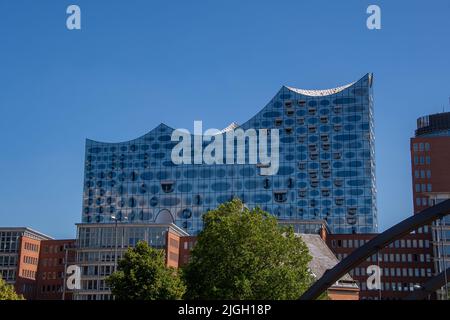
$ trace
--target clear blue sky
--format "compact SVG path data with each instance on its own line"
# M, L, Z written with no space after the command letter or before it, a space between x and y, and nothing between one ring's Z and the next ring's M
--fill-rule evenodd
M450 1L298 1L247 1L225 0L206 1L44 0L37 1L0 0L0 131L1 135L0 170L0 226L29 226L56 237L75 237L75 225L81 217L83 166L85 138L112 142L132 139L145 133L161 122L176 127L192 128L194 120L203 120L206 128L221 128L233 121L242 123L262 108L283 84L308 89L333 87L351 82L372 71L375 76L376 153L379 221L382 230L413 213L408 139L413 135L416 118L424 114L440 112L448 103L450 92ZM82 31L68 31L65 26L67 5L74 3L82 9ZM369 31L366 27L366 9L369 4L379 4L382 10L382 31Z

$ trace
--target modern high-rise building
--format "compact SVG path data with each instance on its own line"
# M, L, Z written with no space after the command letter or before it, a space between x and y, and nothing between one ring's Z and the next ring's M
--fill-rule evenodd
M173 223L193 236L203 228L202 214L237 196L250 208L258 206L274 215L280 220L325 220L332 233L377 233L377 219L375 173L373 103L372 91L373 75L369 73L359 80L348 85L326 90L306 90L283 86L268 104L252 118L240 126L234 124L219 132L212 138L227 141L221 153L215 150L216 164L197 163L194 149L194 163L175 164L172 158L172 152L178 141L172 141L173 128L161 124L143 136L130 141L118 143L107 143L87 140L86 145L82 224L111 224L113 215L121 223ZM267 167L260 154L256 162L251 163L251 129L260 134L255 141L261 141L261 132L265 130L275 133L267 138L272 144L278 131L279 137L279 155L274 154L276 150L269 142L268 150L278 165L274 175L266 174L263 169ZM244 155L244 163L238 163L237 141L233 139L228 143L227 138L233 134L237 137L241 128L247 145ZM189 135L190 142L195 146L198 137ZM208 143L200 140L200 149L207 148Z
M414 212L417 213L430 206L434 205L450 198L450 112L421 116L417 121L417 128L413 137L410 142L413 194L414 208ZM450 267L450 217L448 216L433 223L433 236L435 267L437 272L439 273ZM440 292L440 297L448 299L448 292Z
M332 233L372 233L377 231L376 189L375 182L373 104L372 92L373 76L369 73L356 82L337 88L325 90L304 90L283 86L271 101L255 116L240 126L234 123L223 130L216 130L207 138L194 129L194 135L161 124L143 136L127 142L109 143L86 140L82 222L77 225L77 264L81 266L81 289L74 293L74 299L111 299L111 293L105 281L126 249L143 240L155 247L165 249L167 264L174 266L186 263L190 246L187 236L196 236L203 228L202 215L219 205L236 197L241 199L249 209L258 206L276 216L281 223L293 225L298 232L312 231L316 233L320 225L326 224ZM206 152L213 145L209 160ZM181 145L190 149L177 149Z

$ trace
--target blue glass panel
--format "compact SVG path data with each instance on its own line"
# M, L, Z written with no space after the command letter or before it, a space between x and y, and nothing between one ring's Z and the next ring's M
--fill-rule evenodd
M347 104L355 103L357 99L349 97L345 97L343 98L339 98L334 100L333 103L338 105Z
M183 183L178 185L178 191L183 192L190 192L192 189L192 185L189 183Z
M216 182L211 185L211 189L214 191L225 191L230 189L231 187L230 183L224 182Z
M272 118L281 117L281 112L275 111L268 111L263 114L264 117L268 118Z
M278 171L278 175L289 175L293 173L294 172L294 168L289 166L280 166Z

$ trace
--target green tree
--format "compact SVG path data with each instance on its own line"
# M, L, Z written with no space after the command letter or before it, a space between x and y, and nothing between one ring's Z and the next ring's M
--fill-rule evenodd
M185 291L185 287L177 270L166 266L164 250L160 250L152 248L146 242L140 241L133 249L129 248L122 259L118 263L118 270L108 277L106 281L111 288L112 292L116 299L123 300L168 300L181 299Z
M313 280L308 268L311 257L305 244L301 238L295 236L292 228L280 227L275 217L258 208L251 210L247 209L240 200L236 199L221 205L215 210L209 211L204 217L204 228L198 237L197 243L193 249L190 263L186 266L183 273L187 287L186 298L191 299L297 299L310 286Z
M0 277L0 300L24 300L24 298L22 295L18 295L15 291L14 287L12 285L8 284Z

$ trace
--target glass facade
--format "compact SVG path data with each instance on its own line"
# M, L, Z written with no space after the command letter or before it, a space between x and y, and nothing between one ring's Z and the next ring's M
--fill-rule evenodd
M262 177L258 164L187 164L175 165L171 159L171 150L178 142L171 141L172 128L162 124L140 138L122 143L106 143L86 140L82 223L112 223L111 214L124 223L173 223L194 236L202 229L202 214L237 196L250 208L258 206L274 215L281 220L325 220L332 233L372 233L377 231L372 83L372 74L367 74L362 79L344 87L327 90L305 90L283 87L261 111L241 126L242 130L253 129L278 129L280 138L279 169L276 175Z
M144 241L154 248L167 250L168 246L169 233L175 234L179 236L185 236L189 235L174 225L154 224L123 224L77 224L77 246L76 263L80 268L80 289L74 290L74 300L107 300L112 299L111 291L106 283L105 279L114 272L116 263L120 260L129 247L134 247L140 241Z
M13 283L16 279L17 266L18 262L20 245L20 238L23 232L11 230L0 231L0 277L4 280L9 283Z
M125 227L120 225L116 227L112 225L110 226L101 226L97 227L85 226L80 226L78 229L78 249L108 249L115 248L116 244L116 234L117 236L117 246L123 249L130 247L134 247L138 241L145 241L151 246L155 248L161 249L165 248L168 229L168 227L158 225L149 227L150 226L129 226Z

